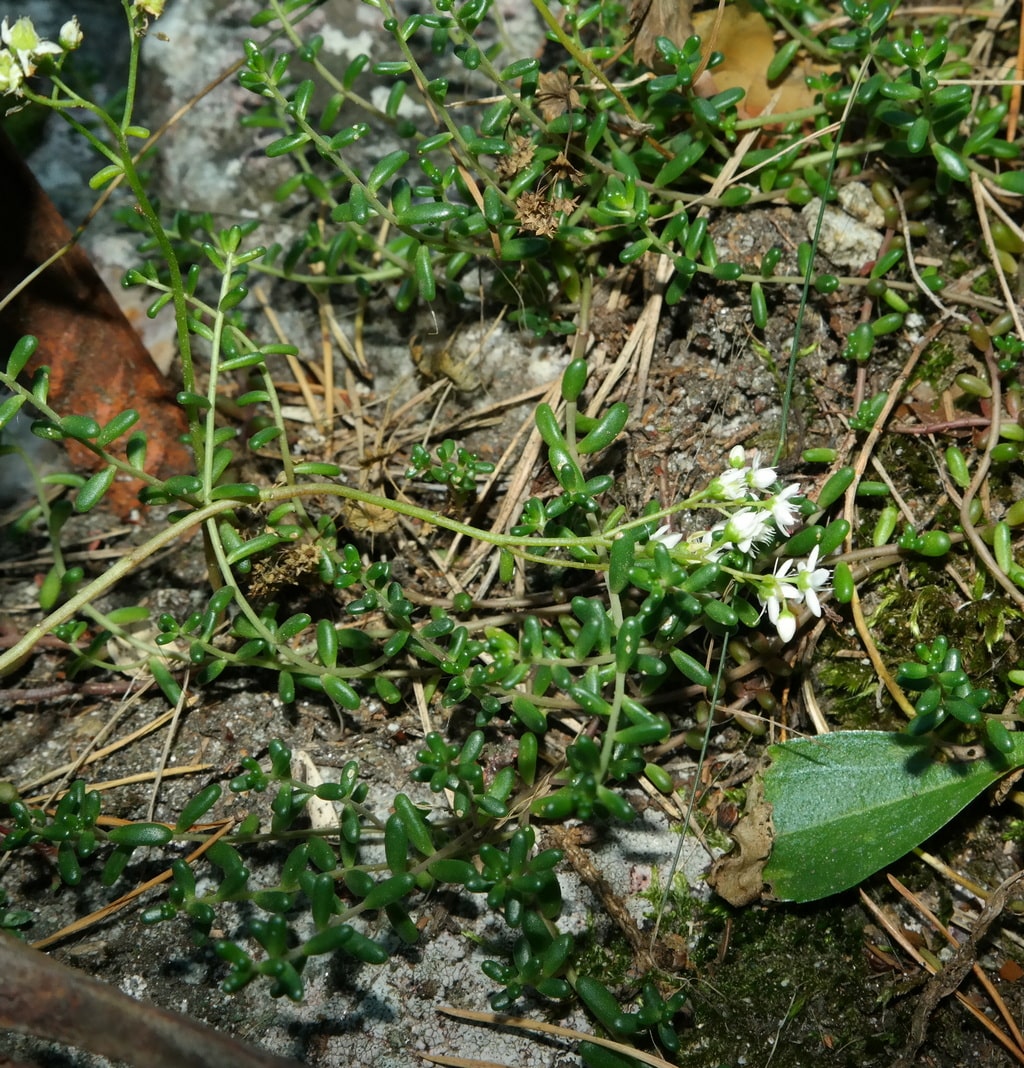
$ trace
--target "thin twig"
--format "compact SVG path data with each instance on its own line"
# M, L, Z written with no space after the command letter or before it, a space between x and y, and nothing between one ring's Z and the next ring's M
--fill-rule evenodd
M876 921L912 960L934 975L937 969L929 960L925 958L890 917L888 913L877 905L862 889L860 893L861 902L872 915ZM958 989L954 995L960 1004L1013 1055L1020 1063L1024 1064L1021 1053L1007 1035L963 994Z
M961 945L941 970L929 981L916 1006L911 1032L901 1057L893 1068L911 1068L917 1052L925 1041L928 1021L942 999L955 992L970 971L980 972L977 962L978 946L992 924L1002 913L1010 893L1024 878L1024 871L1018 871L993 891L978 917L967 941ZM955 945L959 945L933 915L895 879L890 875L890 880L898 891L905 897L943 933ZM1019 1063L1024 1063L1024 1044L1015 1023L1012 1023L1014 1044L1003 1043L1015 1056Z
M909 224L903 199L898 188L894 184L892 191L898 210L904 241L904 248L907 264L913 279L920 291L937 309L943 316L970 325L968 317L947 307L938 296L925 282L918 270L914 256L912 238L909 228Z
M148 822L153 820L162 780L170 755L170 751L175 739L181 714L187 700L188 684L187 673L173 710L173 715L167 733L159 764L155 771L150 799L145 818Z

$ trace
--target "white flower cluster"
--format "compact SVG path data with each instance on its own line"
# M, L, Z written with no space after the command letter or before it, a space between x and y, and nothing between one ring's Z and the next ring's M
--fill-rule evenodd
M776 489L779 481L775 468L762 466L760 451L753 451L749 464L743 446L737 446L729 453L727 469L712 482L702 497L707 500L743 505L710 529L688 539L681 552L708 563L735 549L747 554L770 542L777 532L785 536L790 534L799 516L799 508L793 499L799 495L799 485L795 483ZM770 576L750 576L757 587L758 598L781 639L787 643L795 635L797 620L793 610L803 604L816 616L822 615L818 593L827 589L831 574L828 568L818 566L819 551L816 546L805 560L781 559ZM651 539L670 549L678 548L684 535L671 532L667 525L657 529Z
M10 26L6 17L0 25L0 38L4 47L0 51L0 95L7 94L22 95L24 79L35 74L39 60L49 56L60 56L79 47L83 36L77 17L73 17L62 26L56 43L41 39L29 17L21 17Z

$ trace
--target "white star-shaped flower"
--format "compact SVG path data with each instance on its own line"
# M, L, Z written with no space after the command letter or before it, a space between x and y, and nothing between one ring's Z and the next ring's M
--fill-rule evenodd
M710 494L719 500L734 501L742 500L747 495L747 484L746 480L748 469L744 468L730 468L716 478L709 487Z
M831 572L827 567L817 567L819 547L815 546L806 560L797 562L797 572L794 579L803 600L814 615L820 618L822 610L817 592L827 590Z
M772 534L769 524L769 516L764 510L751 508L741 508L726 521L718 524L713 529L714 533L721 532L723 541L734 544L741 552L748 553L753 547L770 539Z
M747 470L745 478L747 484L752 490L763 491L768 489L778 481L776 469L768 466L761 466L761 450L755 450L752 457L750 466Z
M779 531L785 535L789 534L799 515L799 508L791 499L799 493L799 484L794 483L785 487L765 502Z
M760 580L757 595L772 624L777 628L784 641L789 641L795 631L795 620L787 605L788 601L800 601L802 594L789 574L795 562L791 559L785 559L777 563L773 574Z

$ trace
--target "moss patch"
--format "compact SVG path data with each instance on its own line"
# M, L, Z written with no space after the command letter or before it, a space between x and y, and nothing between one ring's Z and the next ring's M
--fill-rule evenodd
M879 981L866 970L863 946L864 914L847 900L827 908L747 909L727 917L710 915L698 945L697 962L703 976L694 989L695 1023L693 1053L700 1051L702 1064L761 1064L774 1048L772 1063L777 1068L799 1068L818 1063L861 1066L890 1064L902 1032L896 1015L878 1009ZM728 928L728 946L722 950Z

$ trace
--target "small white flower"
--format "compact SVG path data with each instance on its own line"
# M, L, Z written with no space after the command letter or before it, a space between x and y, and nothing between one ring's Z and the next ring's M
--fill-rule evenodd
M819 547L815 546L806 560L797 562L797 572L794 579L803 600L814 615L820 618L821 610L818 592L827 589L831 573L829 569L825 567L817 568Z
M682 539L683 535L680 533L673 533L668 525L662 525L650 537L650 542L658 542L664 545L668 549L672 549L676 547Z
M760 450L754 450L749 465L746 461L746 454L742 446L735 446L729 453L727 469L713 481L709 487L710 495L722 500L741 500L745 498L755 499L756 495L770 489L778 480L777 471L771 466L762 466Z
M767 612L770 621L777 629L783 617L792 615L787 605L787 601L794 600L799 601L802 595L800 591L792 582L788 573L793 565L793 561L789 559L777 563L775 573L760 581L757 593L758 598Z
M791 529L799 515L799 507L790 499L799 493L799 484L795 483L785 487L764 503L768 507L779 531L785 535L789 534Z
M750 466L746 474L746 483L752 489L759 491L767 490L779 480L775 468L761 465L761 455L760 450L755 450L752 457Z
M64 23L59 32L58 39L60 46L66 51L73 51L80 47L83 39L83 33L80 25L77 16L73 16L71 19Z
M25 17L17 19L11 26L5 16L0 24L0 37L5 45L16 54L24 53L29 54L41 43L31 18Z
M768 523L768 514L762 510L751 508L741 508L726 521L715 525L713 532L721 532L723 541L734 544L741 552L748 553L755 546L770 539L772 533Z
M5 49L0 52L0 95L13 94L22 95L21 87L24 79L24 72L12 53Z
M747 495L747 480L750 470L746 463L745 453L742 446L736 446L729 452L726 470L714 479L708 487L708 494L715 499L727 501L736 501L744 499Z
M713 480L709 487L709 494L716 499L728 501L737 501L745 498L747 486L746 482L747 468L730 468Z
M21 17L11 26L5 17L0 24L0 38L15 56L25 75L32 76L36 70L35 60L46 55L61 55L64 51L57 43L41 40L35 29L31 19L27 17Z
M774 596L780 599L791 599L800 600L801 596L799 589L794 585L795 576L789 574L795 564L794 560L786 559L777 560L772 575L767 577L763 584L764 589L769 590L769 596Z

